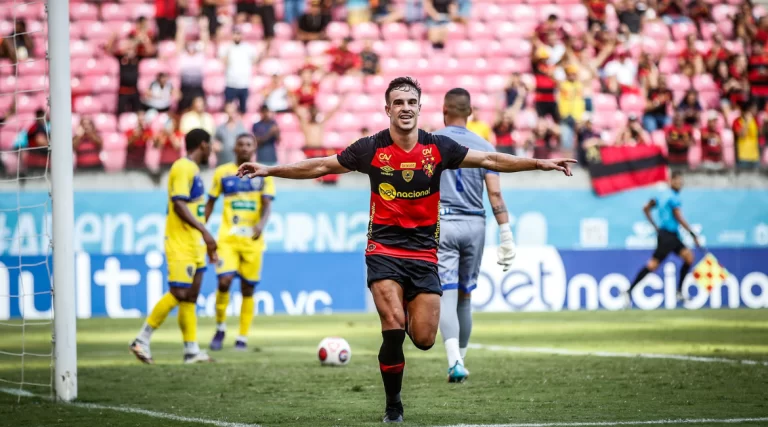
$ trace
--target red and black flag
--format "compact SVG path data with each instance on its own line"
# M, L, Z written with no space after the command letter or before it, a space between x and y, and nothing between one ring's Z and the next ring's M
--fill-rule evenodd
M626 190L666 181L668 177L667 161L660 146L653 145L641 145L637 146L618 146L594 147L587 152L590 172L594 190L597 195L602 196Z

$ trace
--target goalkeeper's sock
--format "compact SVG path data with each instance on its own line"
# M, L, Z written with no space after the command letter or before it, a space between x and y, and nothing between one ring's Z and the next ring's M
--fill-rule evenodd
M254 300L253 296L244 296L242 300L241 306L240 321L239 333L240 337L247 337L249 332L250 327L254 316Z
M459 331L459 349L462 360L465 359L472 329L472 315L471 298L459 298L457 310L460 328Z
M156 329L160 327L167 317L170 312L180 303L169 291L158 301L152 310L146 321L146 324L151 330L146 331L148 340L151 336L152 330ZM146 328L144 328L141 333L144 334Z
M224 324L226 320L226 311L229 303L230 297L229 291L223 292L217 288L216 294L215 311L216 324L220 325Z
M196 303L192 302L181 302L179 306L178 321L182 334L186 353L191 353L190 348L192 348L199 352L199 348L197 344L197 328L196 307Z

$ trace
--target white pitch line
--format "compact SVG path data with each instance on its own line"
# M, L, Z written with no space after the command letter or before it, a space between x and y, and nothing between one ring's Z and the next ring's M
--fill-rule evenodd
M562 423L558 422L548 423L525 423L503 424L462 424L447 426L443 427L589 427L612 426L654 425L670 425L715 423L716 424L732 424L762 422L768 421L768 416L761 418L742 418L720 419L687 419L665 420L633 421L597 422L576 422Z
M605 351L584 351L553 348L507 346L475 344L469 344L470 348L487 350L492 351L502 351L522 353L538 353L558 355L577 356L585 356L608 357L631 358L662 359L714 363L725 363L751 365L759 365L768 366L768 361L744 360L711 357L691 356L671 354L637 353L603 352Z
M192 417L186 417L173 414L130 407L106 405L91 403L85 403L74 402L65 404L72 406L92 410L106 410L143 415L154 418L163 419L181 422L194 423L217 426L218 427L262 427L257 424L251 424L231 422ZM43 397L24 390L9 388L0 388L0 392L13 395L27 397Z

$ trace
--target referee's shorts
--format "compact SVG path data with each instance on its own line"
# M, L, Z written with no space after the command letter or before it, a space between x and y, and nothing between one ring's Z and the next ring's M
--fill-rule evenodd
M670 253L674 253L679 256L681 251L686 248L680 239L677 233L664 230L659 230L657 238L657 247L652 256L655 259L662 262Z

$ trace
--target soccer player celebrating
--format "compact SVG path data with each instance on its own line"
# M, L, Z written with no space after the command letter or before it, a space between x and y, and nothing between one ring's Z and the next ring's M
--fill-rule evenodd
M460 145L448 137L431 134L417 128L421 91L418 81L408 77L400 77L391 81L385 93L385 111L390 119L390 128L360 139L338 155L312 159L286 165L268 167L255 163L244 163L239 170L240 175L252 177L267 176L294 179L312 179L329 174L340 174L357 171L368 174L371 185L370 220L366 253L367 281L380 317L383 341L378 356L386 397L384 422L403 422L403 409L400 394L405 363L403 343L407 333L417 348L428 351L434 344L439 322L441 288L437 266L437 249L440 230L439 223L440 179L444 170L462 168L482 168L502 172L516 172L540 169L561 171L570 177L569 163L575 163L573 159L524 159L504 154L476 151Z
M217 263L217 244L205 227L203 215L204 211L203 200L205 194L204 185L199 173L199 166L207 164L211 149L209 133L201 129L192 129L185 137L187 156L174 162L168 175L168 194L169 198L165 232L165 249L168 272L169 291L155 305L139 333L129 348L139 360L148 364L153 364L150 349L150 342L153 331L161 326L172 309L179 305L178 321L182 334L184 345L184 363L208 362L212 361L206 353L200 350L197 340L197 327L196 304L207 262L205 258L207 252L211 262Z
M469 374L464 365L472 324L470 295L476 285L482 259L485 241L485 212L483 204L483 194L484 182L487 187L489 200L500 230L500 245L498 249L498 262L506 272L511 267L516 251L507 211L501 192L499 174L487 168L444 170L441 179L440 205L441 233L438 251L438 270L443 290L439 324L448 359L448 382L463 382ZM449 91L444 97L443 112L446 127L434 134L447 136L464 146L483 152L495 152L494 147L484 139L465 128L472 113L470 94L465 89L457 88Z
M224 204L221 225L219 229L218 244L219 261L216 268L218 279L215 308L216 314L217 330L210 344L210 350L221 350L226 330L226 313L230 296L229 290L235 275L240 277L242 297L239 334L235 342L235 350L246 350L248 333L254 314L254 288L260 281L263 253L265 245L262 233L268 220L275 191L272 177L242 178L237 176L238 166L251 160L255 152L255 137L250 134L242 134L237 137L234 149L236 163L230 162L217 167L214 174L213 182L205 208L205 220L209 218L219 197L223 194Z
M631 290L649 273L656 270L661 262L671 253L675 253L683 260L677 285L677 300L683 300L682 286L683 281L690 270L694 260L694 253L682 243L678 230L681 225L692 237L697 248L701 246L698 239L682 215L680 198L679 194L683 186L682 172L676 171L671 174L670 189L666 190L656 198L652 199L644 206L643 211L647 219L657 231L657 247L650 259L639 273L624 296L627 308L631 305ZM657 225L652 216L650 211L655 208L659 208L659 224Z

